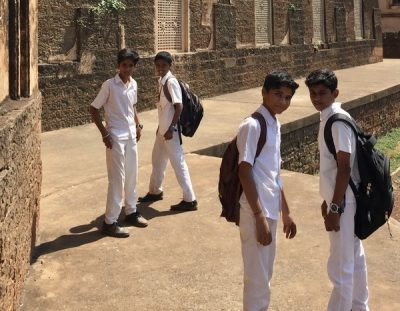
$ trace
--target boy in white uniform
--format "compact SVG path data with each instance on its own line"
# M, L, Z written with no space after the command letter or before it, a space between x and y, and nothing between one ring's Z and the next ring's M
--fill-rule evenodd
M243 193L240 199L240 232L244 270L243 311L264 311L268 309L270 301L270 282L272 275L276 246L276 230L280 212L282 212L283 230L287 238L293 238L296 234L296 226L291 217L288 205L284 196L280 174L281 161L280 152L280 123L275 116L286 110L289 106L298 84L286 72L272 72L266 76L262 90L263 104L256 110L265 118L267 126L266 136L266 142L259 156L255 158L258 140L261 134L261 127L258 121L250 117L246 119L241 123L237 137L237 145L239 152L239 176L243 189Z
M136 109L137 99L137 83L131 76L139 59L138 54L130 49L122 49L117 56L117 67L119 72L112 78L104 82L97 96L90 106L90 112L93 120L101 133L103 142L106 147L106 158L108 178L108 190L105 217L102 229L104 234L116 237L128 237L129 233L126 229L119 226L117 222L122 206L122 202L125 194L125 206L126 222L138 227L147 227L147 222L137 210L137 196L136 191L138 166L137 143L140 139L142 126L139 121ZM104 106L106 126L103 125L99 111Z
M305 82L310 91L310 98L316 110L320 111L320 124L318 138L318 142L320 154L320 194L324 201L321 206L321 211L326 229L329 233L330 249L330 255L328 261L328 275L334 286L327 309L329 311L369 311L368 304L367 270L364 250L361 241L354 235L354 217L356 209L356 200L349 184L350 176L356 185L360 182L356 157L356 138L351 128L343 122L334 122L332 126L332 135L336 151L337 162L328 149L324 137L324 128L329 117L336 113L349 114L341 108L341 104L334 101L339 93L337 86L338 82L335 74L331 71L325 69L313 71L309 74Z
M187 165L185 161L179 132L178 131L178 123L182 108L182 93L178 81L172 74L170 70L173 60L170 53L163 51L157 54L154 61L156 69L159 75L159 100L157 104L158 112L159 124L152 153L152 172L149 187L149 192L143 197L139 197L139 202L153 202L163 199L163 192L162 183L164 179L166 167L169 159L174 170L178 182L183 192L183 199L180 203L171 206L171 210L180 212L197 210L197 201L193 189ZM168 100L164 92L164 86L166 83L171 97L171 101Z

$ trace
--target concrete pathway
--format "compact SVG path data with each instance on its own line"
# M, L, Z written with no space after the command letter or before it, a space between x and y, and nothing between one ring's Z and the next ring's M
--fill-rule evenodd
M99 133L92 124L42 134L43 183L41 204L40 235L37 245L37 256L26 283L21 311L94 310L241 310L242 268L238 229L219 217L220 209L216 189L220 159L198 155L191 152L227 142L234 136L240 121L256 109L261 100L261 88L253 89L219 96L205 100L205 116L196 137L183 141L194 186L200 204L198 212L172 214L168 206L181 200L181 193L170 166L167 171L164 200L141 208L142 213L150 220L147 229L130 228L131 238L121 240L102 236L98 231L103 216L107 185L104 150ZM288 200L299 229L298 236L292 241L285 240L279 229L277 258L272 285L273 289L271 310L290 311L317 311L325 309L331 288L326 274L327 238L319 213L318 177L285 171L283 176ZM400 311L400 300L394 292L400 286L400 224L392 220L391 227L395 239L390 239L385 227L365 242L368 263L371 295L371 311ZM382 63L337 71L340 93L339 100L346 102L400 85L400 60L386 60ZM139 194L145 194L151 170L150 158L156 124L156 110L140 113L141 121L145 126L140 147ZM291 107L279 118L284 125L298 121L315 114L302 79L298 81L301 86L295 96Z

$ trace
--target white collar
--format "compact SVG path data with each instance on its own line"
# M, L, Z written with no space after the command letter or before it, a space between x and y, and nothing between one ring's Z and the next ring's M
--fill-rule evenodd
M117 73L114 78L114 79L116 83L120 83L124 85L124 86L127 85L123 82L118 73ZM129 77L129 80L127 86L131 86L129 85L133 82L133 78L131 77Z
M269 126L275 125L277 123L277 119L271 115L271 114L267 108L262 104L261 105L258 110L258 112L260 112L262 114L266 121Z
M324 109L320 112L320 121L326 121L334 112L336 110L341 107L341 103L339 102L334 102L329 106Z
M165 76L161 78L160 76L159 81L163 86L165 84L166 80L170 78L172 76L173 76L171 72L172 71L168 71L166 75Z

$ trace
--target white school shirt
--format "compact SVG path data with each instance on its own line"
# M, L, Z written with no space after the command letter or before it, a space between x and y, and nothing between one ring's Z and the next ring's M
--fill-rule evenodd
M320 112L320 123L318 137L318 142L320 154L320 180L319 178L320 193L321 197L325 200L327 204L331 204L336 183L337 169L337 163L333 156L329 151L325 142L324 135L324 130L327 119L335 113L341 113L351 117L346 111L341 108L341 103L336 102ZM338 121L333 123L332 128L332 135L336 151L337 152L342 151L350 154L351 177L356 186L360 180L356 158L356 138L352 129L343 122ZM345 194L347 202L355 202L355 198L350 186L348 186Z
M169 70L165 77L159 78L159 91L160 97L157 103L158 115L159 121L159 125L158 134L162 136L166 133L170 126L175 112L174 104L182 103L182 96L181 89L177 80L175 77L171 78L172 74ZM172 99L172 103L168 101L164 93L164 85L168 78L168 82L167 86Z
M280 175L281 167L281 163L280 144L281 140L280 125L279 121L271 115L269 111L262 105L256 110L265 118L267 126L267 134L266 142L259 155L254 162L259 138L261 134L261 127L259 121L251 117L247 118L241 123L237 137L237 145L239 153L239 164L244 161L252 165L253 176L262 209L265 216L274 220L278 220L281 207L281 197L282 183ZM242 206L249 206L244 192L239 201Z
M122 81L118 74L113 78L109 79L103 83L101 88L96 98L90 105L98 109L104 106L106 126L109 133L116 138L120 140L131 139L136 139L136 125L134 117L134 107L137 103L137 82L131 77L127 84Z

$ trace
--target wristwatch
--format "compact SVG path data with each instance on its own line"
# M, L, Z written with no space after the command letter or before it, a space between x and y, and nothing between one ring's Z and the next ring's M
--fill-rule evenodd
M136 129L137 128L143 129L143 125L139 123L139 124L136 125Z
M337 204L332 202L331 204L330 202L329 208L330 212L336 214L342 214L344 212L343 207Z
M176 132L178 129L177 130L177 125L176 124L174 125L171 124L169 128L171 130Z

